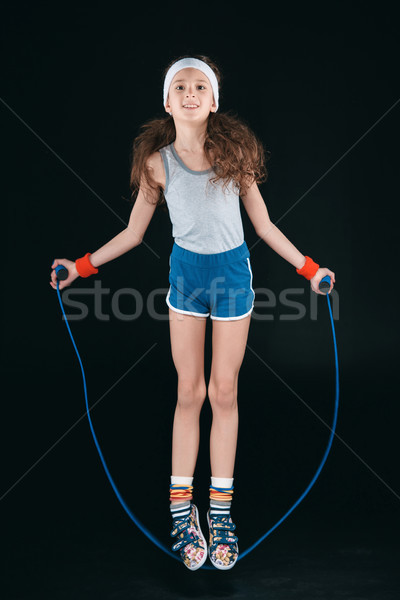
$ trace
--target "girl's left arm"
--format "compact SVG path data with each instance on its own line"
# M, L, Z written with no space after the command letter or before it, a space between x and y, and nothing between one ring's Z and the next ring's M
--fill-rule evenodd
M297 269L301 269L304 265L306 261L305 257L271 221L263 198L259 190L257 183L253 182L244 195L241 195L242 202L258 236L283 258L291 264ZM331 285L328 293L330 293L335 282L335 273L327 268L319 268L314 276L310 281L311 287L315 293L322 294L318 287L322 278L328 274L331 278Z

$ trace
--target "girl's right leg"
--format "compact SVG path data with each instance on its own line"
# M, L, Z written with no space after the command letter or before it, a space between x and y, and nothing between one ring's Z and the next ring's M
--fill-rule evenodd
M171 489L171 504L170 508L173 519L172 537L177 539L171 549L178 551L185 566L195 571L203 565L207 557L207 544L200 527L197 506L190 501L192 490L191 485L197 459L199 444L199 417L207 392L204 376L204 350L206 323L206 317L199 317L178 313L169 308L169 316L172 356L178 375L178 391L173 428L172 451L172 468L171 487L175 488L175 493ZM181 499L175 500L179 494Z
M170 335L172 356L178 376L177 401L174 418L172 442L172 475L192 477L194 473L198 453L200 436L199 427L200 412L207 394L207 388L204 373L204 354L206 323L207 317L200 317L178 313L169 308Z

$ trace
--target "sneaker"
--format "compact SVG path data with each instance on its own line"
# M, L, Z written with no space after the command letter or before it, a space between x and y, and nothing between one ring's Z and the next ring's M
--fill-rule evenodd
M209 529L209 545L208 552L211 563L217 568L223 570L231 569L235 564L238 558L239 553L238 544L238 537L230 533L236 529L236 525L234 524L230 515L220 515L216 514L210 515L210 511L207 511L207 518Z
M180 555L186 567L191 570L197 570L203 565L207 557L207 544L200 527L198 511L197 506L191 503L189 516L181 517L176 516L173 520L173 528L170 535L179 538L177 542L173 544L172 549L174 551L180 550Z

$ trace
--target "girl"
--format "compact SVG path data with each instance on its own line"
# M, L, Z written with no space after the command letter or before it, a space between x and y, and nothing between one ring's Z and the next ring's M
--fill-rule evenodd
M319 294L318 284L325 275L331 275L330 294L336 275L301 253L270 220L257 184L266 179L265 156L262 144L244 123L232 115L218 113L220 76L217 66L206 56L185 57L174 60L165 70L163 96L164 107L168 116L147 122L133 144L133 158L130 184L135 201L127 228L95 252L88 253L74 262L57 258L52 265L51 286L56 289L55 267L61 263L69 269L69 278L59 284L60 291L79 276L85 277L98 272L99 266L118 257L141 243L156 207L167 204L172 224L174 241L169 261L169 290L165 300L168 305L172 356L178 376L177 403L174 416L172 444L172 471L170 485L170 508L173 524L171 534L175 539L172 549L179 552L184 563L191 571L200 568L208 556L215 567L224 570L232 568L238 559L238 539L230 512L233 492L233 478L238 428L237 388L239 371L244 357L254 299L250 253L244 239L239 202L240 197L258 236L309 280L314 291ZM210 504L207 516L209 530L208 545L200 527L198 511L193 501L193 478L199 446L199 415L208 393L213 416L210 438L211 483L209 490ZM212 320L212 363L208 387L204 378L204 342L208 315Z

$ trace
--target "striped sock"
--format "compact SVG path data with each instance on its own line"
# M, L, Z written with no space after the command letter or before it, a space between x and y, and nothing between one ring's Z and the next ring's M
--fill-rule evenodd
M171 505L170 506L171 516L172 514L173 519L176 518L184 518L190 515L191 509L190 501L188 499L188 501Z
M171 476L170 493L170 501L174 500L175 501L180 500L180 502L171 503L170 508L171 514L173 518L180 517L178 518L183 518L189 515L191 510L191 504L193 488L192 483L194 477Z
M230 509L232 501L233 489L233 478L221 478L211 477L211 484L209 489L210 495L210 516L215 515L223 515L230 516Z

